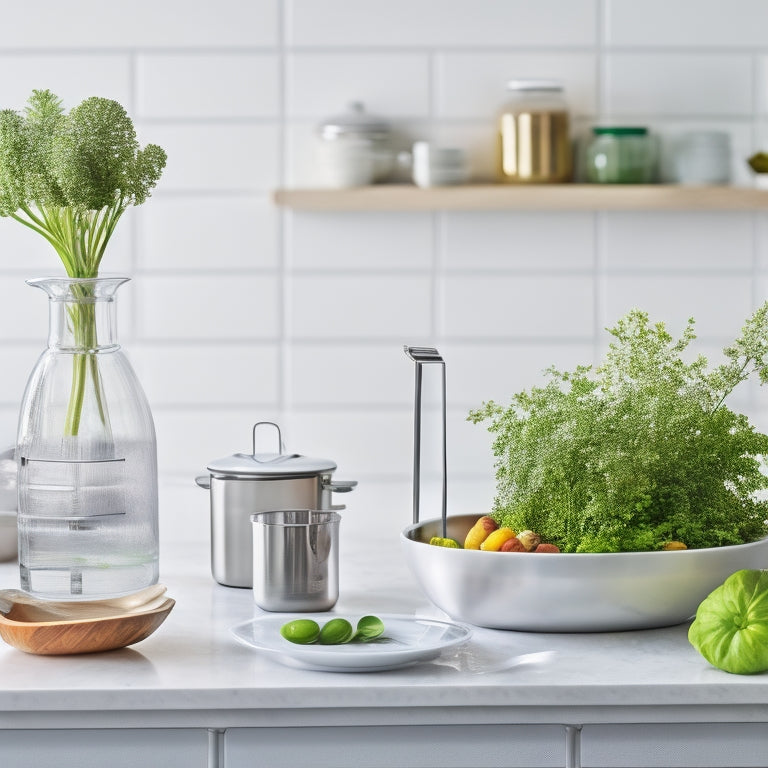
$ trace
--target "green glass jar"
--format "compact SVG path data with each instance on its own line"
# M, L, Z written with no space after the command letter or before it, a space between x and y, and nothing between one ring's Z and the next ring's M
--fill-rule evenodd
M657 155L655 141L645 127L601 127L593 127L593 138L586 150L586 170L588 181L596 183L649 183L654 181Z

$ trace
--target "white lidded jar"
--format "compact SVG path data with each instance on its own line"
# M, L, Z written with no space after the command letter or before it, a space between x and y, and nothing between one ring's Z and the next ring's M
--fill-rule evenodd
M366 112L363 103L356 101L350 104L346 112L326 119L317 128L318 143L316 156L321 183L326 187L339 188L362 186L385 180L392 173L394 166L394 152L390 146L390 126L386 121Z
M498 116L497 147L497 174L499 181L507 183L546 183L571 181L573 167L568 108L561 83L551 80L529 79L515 79L507 82L508 97Z

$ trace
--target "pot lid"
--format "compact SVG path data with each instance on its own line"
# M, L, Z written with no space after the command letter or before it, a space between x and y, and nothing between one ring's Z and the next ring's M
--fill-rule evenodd
M327 459L308 457L293 453L285 453L279 426L273 422L257 422L253 428L253 453L237 453L211 462L206 468L214 475L223 476L272 478L277 477L305 477L335 470L337 466L335 462ZM256 453L256 431L259 426L270 426L276 429L278 441L278 453Z
M389 137L390 127L386 120L367 113L362 102L354 101L349 104L346 112L326 119L318 127L318 133L323 139L332 140L344 137L353 137L375 139L383 139Z
M336 463L330 460L321 458L313 458L296 454L276 454L264 453L258 454L237 453L211 462L207 468L213 475L262 478L291 477L310 476L332 471L337 468Z

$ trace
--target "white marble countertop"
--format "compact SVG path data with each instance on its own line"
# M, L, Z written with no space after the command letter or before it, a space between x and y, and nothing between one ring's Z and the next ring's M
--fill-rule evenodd
M733 676L710 667L686 641L687 625L652 631L574 635L537 634L475 629L469 642L431 661L398 670L364 673L335 673L301 670L279 664L269 656L235 642L230 628L260 615L249 590L221 587L211 578L207 521L207 497L192 485L178 482L161 485L161 580L177 605L154 635L132 647L106 653L65 657L33 657L0 642L0 724L4 727L39 727L42 722L62 726L79 722L86 711L91 725L148 725L225 727L240 724L432 722L439 712L439 722L502 722L514 717L520 722L768 721L768 675ZM351 522L341 536L341 596L334 613L391 613L446 618L429 605L409 575L395 535L374 540ZM0 563L0 588L18 588L17 564Z

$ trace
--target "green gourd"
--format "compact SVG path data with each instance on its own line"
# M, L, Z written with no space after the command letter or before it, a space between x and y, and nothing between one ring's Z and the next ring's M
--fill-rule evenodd
M768 571L743 569L732 574L699 605L695 619L689 629L688 637L690 642L711 665L727 672L737 674L755 674L768 670Z

